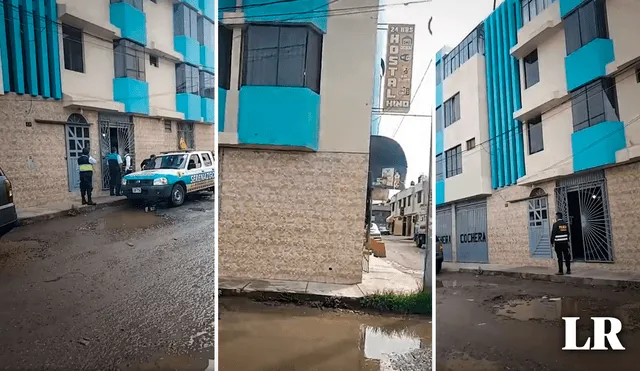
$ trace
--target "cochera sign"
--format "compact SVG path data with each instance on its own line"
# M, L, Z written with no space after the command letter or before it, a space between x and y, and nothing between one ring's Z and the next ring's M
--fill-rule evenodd
M486 236L484 232L477 232L479 233L474 233L460 234L459 239L461 244L462 243L475 243L486 242Z

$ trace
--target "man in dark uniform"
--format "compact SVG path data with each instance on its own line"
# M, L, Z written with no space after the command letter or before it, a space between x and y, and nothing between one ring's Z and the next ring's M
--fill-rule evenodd
M80 188L82 200L82 205L96 205L92 200L92 189L93 166L96 162L89 154L89 148L83 148L82 155L78 157L79 172L80 178Z
M559 269L557 275L563 275L563 258L567 269L567 274L571 274L570 263L571 259L569 249L569 225L562 218L562 213L557 212L556 215L556 222L553 224L551 236L551 244L554 246L558 261Z
M106 156L106 159L108 163L110 175L110 196L121 196L121 185L122 179L121 170L121 166L123 162L121 157L117 152L117 148L113 147L111 153Z

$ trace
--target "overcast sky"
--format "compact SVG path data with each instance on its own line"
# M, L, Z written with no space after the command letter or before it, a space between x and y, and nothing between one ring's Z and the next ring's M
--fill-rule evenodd
M379 22L415 24L415 43L412 85L412 93L415 97L410 114L429 115L435 108L435 63L432 64L420 89L416 91L429 62L444 45L454 47L477 25L489 15L493 8L493 0L434 0L430 3L414 4L402 6L395 5L384 7L379 17ZM394 134L403 117L398 116L384 116L380 126L380 135L392 137L403 147L408 161L407 185L412 181L416 181L421 173L428 173L429 139L431 131L431 122L429 118L406 116L395 136ZM380 4L396 4L410 2L416 0L381 0ZM428 33L428 21L433 16L432 26L433 36Z

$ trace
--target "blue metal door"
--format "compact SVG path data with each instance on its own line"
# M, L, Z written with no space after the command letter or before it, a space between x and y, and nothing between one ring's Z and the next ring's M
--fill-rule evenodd
M489 263L487 236L487 214L486 201L482 201L456 206L457 257L457 262L476 263Z
M552 253L550 241L550 228L548 214L548 205L547 196L528 200L529 236L529 246L531 258L552 258Z
M453 262L452 245L452 212L450 206L448 206L444 208L439 208L436 213L436 236L443 246L443 255L444 261Z

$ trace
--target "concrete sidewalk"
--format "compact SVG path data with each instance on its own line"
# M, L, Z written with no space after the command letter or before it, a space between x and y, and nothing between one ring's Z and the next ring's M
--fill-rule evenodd
M78 197L78 200L49 204L33 207L16 209L20 225L26 225L41 221L69 215L74 210L81 212L101 209L105 207L118 205L126 203L126 197L122 196L109 196L108 191L97 195L93 200L97 205L95 206L81 205L81 201Z
M500 275L525 279L536 280L540 280L560 283L567 282L585 285L618 286L636 286L640 285L640 274L626 271L615 271L593 268L587 264L581 263L574 263L572 266L572 275L555 276L556 268L532 266L510 266L494 264L460 263L455 263L445 262L443 265L443 271L450 271L466 273L479 273L479 267L483 274L494 275Z
M371 255L369 273L363 273L363 282L359 284L347 285L322 283L303 281L261 280L219 278L219 288L222 292L235 295L256 293L261 294L292 294L314 298L345 298L358 299L370 295L383 292L413 292L421 289L421 282L410 275L402 272L392 266L382 258L376 258Z

